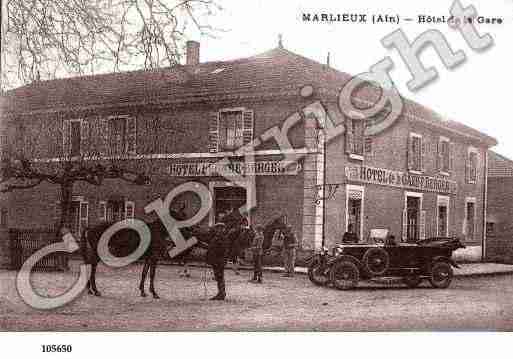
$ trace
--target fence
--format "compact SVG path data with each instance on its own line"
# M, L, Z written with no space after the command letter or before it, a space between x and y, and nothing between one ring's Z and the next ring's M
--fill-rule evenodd
M8 263L7 267L12 270L19 270L27 259L38 250L50 244L61 241L54 230L46 229L10 229L8 237L8 246L2 246L7 249L8 257ZM56 252L48 255L39 260L32 270L45 271L68 270L68 257L67 253L61 252Z

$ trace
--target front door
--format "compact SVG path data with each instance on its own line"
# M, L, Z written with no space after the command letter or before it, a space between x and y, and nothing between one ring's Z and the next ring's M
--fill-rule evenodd
M349 198L348 201L348 230L357 235L361 241L360 235L361 231L361 215L362 201L361 199Z
M406 237L407 242L416 242L419 238L419 228L420 206L420 198L408 196L407 199L407 239Z

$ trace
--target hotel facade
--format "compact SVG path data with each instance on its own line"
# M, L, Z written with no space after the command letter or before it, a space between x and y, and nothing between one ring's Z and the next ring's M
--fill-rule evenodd
M404 110L392 126L375 136L365 136L363 122L346 118L338 107L338 93L351 76L291 52L281 47L244 59L200 63L198 42L188 42L187 64L159 70L100 75L39 82L10 91L2 99L3 142L7 147L16 148L44 168L56 170L65 158L86 164L118 165L148 174L153 182L146 186L131 185L119 180L106 180L101 187L77 182L73 192L73 229L77 234L84 228L101 222L132 217L151 220L155 215L145 213L144 206L158 198L162 198L179 185L191 181L205 184L212 196L214 205L202 222L213 224L220 213L232 206L241 207L252 195L257 205L249 214L251 223L265 223L279 215L286 214L305 251L336 244L350 227L363 241L373 228L388 228L399 240L412 241L431 236L461 236L465 244L481 253L485 235L487 164L487 150L497 143L494 139L458 122L444 119L433 111L404 99ZM44 183L33 189L9 193L0 205L5 226L16 228L40 228L54 225L59 217L59 186ZM200 199L190 191L177 196L171 207L183 205L191 217L200 207ZM380 91L369 86L354 94L354 104L364 106L377 100ZM326 142L323 127L327 119L345 128L344 133ZM229 174L233 172L255 175L255 185L232 181ZM315 118L307 111L314 103L321 103L325 115ZM254 142L249 163L236 149ZM291 149L279 144L279 131L286 133ZM218 163L225 158L230 163Z

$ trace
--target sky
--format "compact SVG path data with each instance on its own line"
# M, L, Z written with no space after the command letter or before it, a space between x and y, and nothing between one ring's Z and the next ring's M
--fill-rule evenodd
M459 32L452 30L445 24L420 24L416 22L395 24L323 23L302 22L302 13L330 13L337 14L352 13L365 14L369 17L376 13L417 19L418 15L448 16L452 1L434 0L423 2L389 0L385 2L365 0L328 1L324 0L308 1L273 1L267 0L253 1L227 0L219 2L225 10L212 19L212 24L225 29L214 39L202 37L193 33L190 38L201 41L201 61L224 60L254 55L276 47L278 42L278 34L282 34L284 47L289 50L320 62L325 62L329 51L331 67L355 75L368 71L371 66L388 55L396 64L390 74L402 95L433 109L445 117L459 121L496 138L500 144L493 149L513 160L512 124L510 118L509 104L513 102L511 86L513 78L513 49L512 45L513 25L513 0L475 1L462 0L462 6L474 5L479 15L503 18L503 24L485 25L475 25L480 34L490 34L494 40L494 46L481 53L475 52L468 46ZM380 41L384 37L398 28L402 29L411 42L423 32L432 29L437 29L445 35L454 51L463 50L468 60L453 70L446 69L433 48L426 48L420 56L426 67L435 66L439 74L438 79L415 92L409 91L406 85L411 76L397 51L384 48Z

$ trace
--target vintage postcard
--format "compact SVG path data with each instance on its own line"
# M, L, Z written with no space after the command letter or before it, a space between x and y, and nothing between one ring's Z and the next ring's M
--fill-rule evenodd
M513 327L513 151L510 115L512 68L513 5L512 1L442 0L427 3L359 1L115 0L3 0L1 4L0 191L0 330L6 332L111 332L285 331L312 332L511 331ZM37 354L54 353L73 356L73 341L37 341Z

